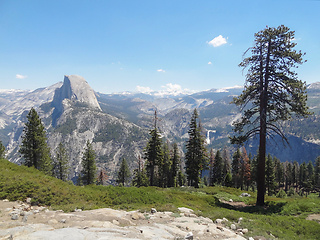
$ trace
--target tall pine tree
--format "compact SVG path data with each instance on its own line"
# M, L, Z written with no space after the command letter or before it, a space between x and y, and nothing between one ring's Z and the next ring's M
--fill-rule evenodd
M292 69L303 63L301 51L297 52L294 48L296 44L294 41L294 32L282 25L276 28L269 27L255 34L255 45L247 50L247 52L251 51L251 55L243 60L239 65L242 69L249 68L246 77L246 84L243 93L239 96L234 98L233 102L244 111L243 117L234 123L234 130L236 135L231 138L232 143L241 144L255 135L259 134L259 155L257 181L257 199L256 203L259 207L264 205L265 189L265 172L266 146L267 136L279 135L285 142L288 142L282 130L277 123L289 120L294 116L299 116L306 117L310 115L307 105L306 84L297 78L297 74Z
M213 183L218 184L222 184L224 179L223 166L223 160L220 151L218 150L215 155L215 157L213 165Z
M269 153L266 160L266 168L265 172L266 176L265 175L266 183L266 188L268 192L269 197L270 196L275 193L276 186L275 171L273 159Z
M119 184L122 184L122 186L126 186L125 185L128 181L131 175L127 162L124 157L123 159L120 166L118 173L116 182Z
M147 176L146 171L143 166L143 165L140 155L138 158L138 168L136 169L134 169L133 174L132 185L136 187L147 186L149 185L149 180Z
M209 162L209 185L212 186L214 185L213 173L214 161L214 156L215 158L214 153L212 147L210 151Z
M60 142L56 151L56 154L53 160L53 175L57 178L63 181L67 181L68 179L69 169L68 160L69 162L69 157L62 143Z
M250 189L249 188L250 183L251 179L251 168L249 158L246 150L244 146L243 149L241 160L241 171L242 185L246 186L246 190ZM243 186L241 186L241 189L243 189Z
M157 116L157 112L155 111L154 123L154 127L149 133L151 137L148 142L146 147L144 150L144 157L146 160L146 166L147 172L149 179L150 186L156 186L159 179L155 179L156 174L156 170L163 164L163 159L162 142L160 134L160 132L158 129L157 122L158 118Z
M202 170L207 166L204 166L206 159L206 152L203 138L201 134L201 130L197 122L199 117L196 109L194 109L189 126L188 135L189 133L189 138L187 142L186 147L187 151L185 156L186 162L186 172L189 185L193 186L197 188L199 187L200 179L201 178L200 174Z
M234 186L235 188L239 188L241 185L240 172L241 154L240 150L238 147L236 151L233 155L232 160L232 172L233 178L232 176Z
M176 143L174 143L173 146L173 148L171 156L171 163L170 172L169 183L169 187L177 187L178 179L178 172L180 164L180 158L178 150L178 147Z
M319 195L320 193L320 156L318 157L317 157L315 161L314 176L314 184L317 191L319 191Z
M0 141L0 159L5 159L5 147L2 143L2 141Z
M29 167L33 167L45 173L45 174L52 175L52 162L50 154L50 150L47 144L47 139L45 130L43 125L35 109L32 107L27 116L27 121L24 128L23 133L22 140L22 144L19 151L24 159L24 163L23 164Z
M82 158L82 166L81 175L82 173L81 179L83 184L86 185L94 184L96 179L96 170L97 172L96 163L96 159L95 161L96 155L89 140L88 139L86 145Z

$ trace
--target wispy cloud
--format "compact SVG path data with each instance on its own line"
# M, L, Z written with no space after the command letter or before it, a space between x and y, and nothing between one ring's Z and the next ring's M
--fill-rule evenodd
M138 92L147 93L153 92L153 90L149 87L147 87L137 86L136 89Z
M213 45L214 47L218 47L222 45L227 43L226 37L225 39L222 35L218 35L220 36L216 37L210 41L206 43L210 44L208 45Z
M209 60L208 64L211 65L212 64Z
M165 73L165 70L161 69L156 70L159 72L161 72Z
M24 79L28 77L23 75L17 74L16 73L16 78L19 79Z

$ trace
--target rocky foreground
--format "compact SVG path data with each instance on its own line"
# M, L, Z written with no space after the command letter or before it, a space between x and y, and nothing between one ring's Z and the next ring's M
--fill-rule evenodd
M195 215L191 209L185 208L179 208L180 213L164 212L157 212L154 208L148 213L141 213L137 211L128 212L120 210L115 210L108 208L86 211L82 211L78 209L70 213L65 213L62 211L51 211L45 207L31 206L30 199L26 202L10 202L7 200L0 201L0 239L29 240L41 239L52 240L56 240L60 239L67 240L110 239L114 240L123 239L202 239L235 239L239 240L246 239L244 234L249 231L246 229L238 229L237 224L231 224L231 229L226 228L223 224L228 219L218 219L214 222L210 219Z

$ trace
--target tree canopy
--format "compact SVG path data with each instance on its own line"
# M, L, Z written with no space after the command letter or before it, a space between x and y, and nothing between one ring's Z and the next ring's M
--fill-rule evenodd
M5 157L5 147L2 143L2 141L0 141L0 159L4 159Z
M84 185L87 185L94 184L96 179L96 170L97 172L96 165L96 159L95 161L96 155L89 140L88 140L86 144L85 151L84 149L82 160L82 166L81 175L82 173L81 179Z
M245 87L241 95L233 99L233 103L240 107L243 114L241 119L235 121L234 126L235 136L231 137L232 144L241 144L256 135L260 136L257 188L258 192L257 197L257 205L264 206L265 182L265 170L266 138L278 135L287 143L287 139L280 126L279 123L290 119L295 116L307 117L310 113L306 104L307 99L306 88L306 83L298 79L297 74L292 69L297 67L304 62L302 58L304 53L295 50L296 43L294 37L294 31L290 31L288 27L282 25L276 28L272 27L267 27L263 30L255 34L255 44L244 53L251 52L251 56L243 59L239 66L247 70Z
M68 180L69 168L69 157L62 143L60 142L56 151L56 154L53 160L53 175L57 178L63 181L67 181Z
M157 112L155 110L154 126L153 130L152 128L149 133L151 137L148 142L146 147L144 150L144 157L146 160L146 166L149 179L150 183L150 186L155 186L157 182L155 178L155 173L156 167L158 168L162 165L163 161L163 155L162 142L159 130L158 131L157 120L158 120L157 116Z
M186 172L189 184L190 185L195 187L199 187L200 179L200 174L202 170L206 167L205 165L207 161L206 150L204 144L204 139L201 133L201 125L197 123L199 117L196 109L194 109L189 126L189 132L188 130L189 138L186 145L187 152L185 156L186 162Z
M125 185L128 181L131 175L129 168L129 167L125 158L123 158L123 159L120 166L118 173L116 182L119 184L122 184L122 186L126 186Z
M27 116L27 121L24 128L23 133L22 140L22 144L19 151L24 159L24 163L23 164L29 167L34 167L39 170L45 173L50 175L52 172L52 163L50 155L50 150L47 145L47 141L46 132L42 123L35 109L32 107Z

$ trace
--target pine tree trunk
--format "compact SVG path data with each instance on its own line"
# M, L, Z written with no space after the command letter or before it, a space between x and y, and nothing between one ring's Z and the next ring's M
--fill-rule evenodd
M262 52L261 50L260 69L260 89L261 93L260 104L260 134L259 153L258 172L257 170L258 175L257 180L257 199L256 206L264 206L265 188L265 167L266 145L267 121L267 104L268 98L267 94L269 74L269 65L271 46L271 38L268 44L268 51L266 61L265 74L263 78L263 63Z

